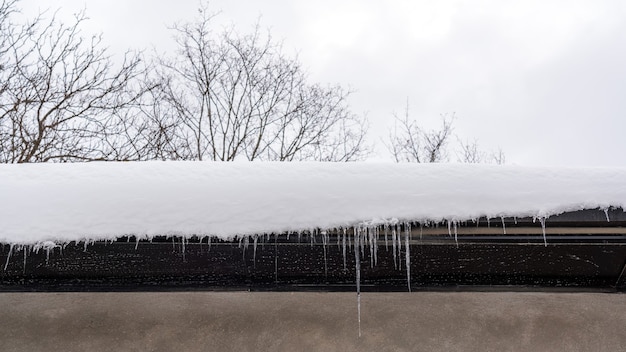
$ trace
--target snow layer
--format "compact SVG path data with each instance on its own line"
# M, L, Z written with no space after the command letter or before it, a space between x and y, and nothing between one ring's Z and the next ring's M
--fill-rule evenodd
M33 244L49 241L61 242L90 239L110 239L129 234L149 237L156 235L211 235L226 238L242 235L339 227L388 221L467 220L483 216L532 216L545 217L567 211L590 208L626 207L626 169L537 168L510 166L451 164L323 163L225 163L203 162L138 162L131 163L28 164L0 166L0 243Z

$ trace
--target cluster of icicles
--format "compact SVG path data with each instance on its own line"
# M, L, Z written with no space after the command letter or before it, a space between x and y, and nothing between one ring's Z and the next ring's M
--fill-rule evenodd
M423 227L440 226L440 222L401 222L393 220L362 223L355 226L338 228L327 230L311 230L293 233L286 232L287 239L292 235L298 235L298 242L302 242L302 236L308 234L313 246L316 242L316 238L321 236L323 248L325 272L327 276L327 247L332 244L330 240L330 234L337 236L336 245L341 248L344 270L347 270L347 263L348 249L353 249L355 262L355 277L357 297L357 310L359 329L359 336L361 336L361 258L365 257L367 249L369 253L371 268L377 264L379 242L384 242L386 248L392 250L395 269L402 269L403 258L405 267L408 291L411 292L411 281L410 242L412 226L420 226L420 239ZM14 251L23 251L24 271L28 252L38 253L42 250L46 252L46 263L48 264L51 252L58 248L62 251L69 243L60 245L52 241L45 241L32 245L11 245L4 267L5 272ZM253 259L256 264L256 254L259 240L269 242L272 235L276 245L279 234L264 234L266 235L236 236L244 256L251 243L253 248ZM453 237L458 248L458 231L459 221L447 221L448 235ZM537 217L533 220L539 220L542 226L544 243L547 247L545 228L545 217ZM183 260L185 260L186 245L190 237L182 236L181 244L182 246ZM201 244L206 237L210 252L212 236L203 236L199 239ZM141 239L152 240L148 237L135 236L136 242L135 249L137 249ZM84 244L86 252L88 245L95 243L95 240L85 239ZM502 218L502 226L503 234L506 234L506 230L504 218ZM171 237L175 246L175 236ZM404 245L404 259L402 255L402 249ZM478 224L477 218L474 222ZM109 238L111 242L116 241Z

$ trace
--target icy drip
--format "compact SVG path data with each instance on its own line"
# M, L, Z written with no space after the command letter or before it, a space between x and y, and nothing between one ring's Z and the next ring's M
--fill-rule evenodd
M248 243L249 241L248 236L241 236L239 240L239 248L241 248L243 247L242 257L245 262L245 257L246 251L248 247Z
M401 233L400 234L401 228L398 228L398 225L396 225L396 230L397 246L398 254L397 252L398 262L398 269L401 269L401 261L400 263L401 257L401 250L402 246Z
M342 229L343 234L342 238L343 246L342 250L343 254L343 263L344 271L347 270L346 255L346 229L344 228Z
M359 337L361 337L361 299L360 278L360 268L361 270L360 261L360 252L358 248L356 248L358 242L360 244L360 230L357 231L357 227L354 228L355 248L354 252L355 254L355 263L356 275L357 297L357 303L358 325L358 329Z
M394 267L397 271L398 267L397 258L396 252L397 254L396 247L396 238L397 234L396 229L394 226L392 229L392 247L394 263Z
M411 230L411 226L409 223L405 224L405 260L407 275L407 281L408 291L411 292L410 268L410 253L409 238Z
M501 217L503 232L504 235L506 235L506 227L504 217Z
M6 271L8 267L9 262L13 251L13 247L14 247L11 243L9 250L7 257L7 258L6 262L4 266L4 271Z
M607 222L611 222L610 221L608 210L610 209L606 208L604 210L603 208L606 218Z
M186 236L183 236L182 239L182 252L183 262L186 262L186 240L187 240Z
M378 227L374 227L374 242L373 240L374 248L374 265L377 265L377 259L378 247L379 231Z
M374 268L374 232L372 228L367 228L367 239L370 249L370 268Z
M258 237L256 234L253 238L253 268L256 269L256 256L258 241Z
M547 247L546 230L545 221L545 217L542 217L540 220L540 221L542 228L543 238L544 242L544 246Z
M86 253L89 245L94 245L96 241L92 239L91 240L86 238L85 239L83 243L84 243L84 252ZM45 241L43 246L52 246L52 248L60 247L50 241ZM130 238L127 240L130 241Z

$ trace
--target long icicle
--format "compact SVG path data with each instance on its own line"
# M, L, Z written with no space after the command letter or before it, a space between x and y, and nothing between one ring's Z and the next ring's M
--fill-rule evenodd
M367 234L367 238L370 249L370 268L374 268L374 233L372 229L372 228L367 227L369 228L366 228Z
M402 238L401 231L401 226L400 228L397 224L396 226L396 232L397 244L397 248L398 254L397 252L398 262L398 269L402 270L401 269L402 267L401 264L401 255L402 241L401 236Z
M411 230L411 226L408 222L405 226L405 260L407 275L407 281L408 291L411 292L410 266L410 251L409 238Z
M542 228L543 238L544 242L544 246L547 247L546 229L545 220L547 219L544 217L543 216L540 220L540 221Z
M346 229L344 228L342 229L343 235L343 240L342 238L343 245L342 243L343 249L342 247L343 257L343 263L344 271L348 270L347 269L346 254L346 248L347 250L346 243Z
M8 266L11 256L13 249L13 245L11 244L9 248L9 250L6 262L4 267L4 271L6 271L8 267Z
M392 228L392 246L394 265L394 267L397 271L398 267L397 258L396 241L396 237L397 235L395 226L393 227Z

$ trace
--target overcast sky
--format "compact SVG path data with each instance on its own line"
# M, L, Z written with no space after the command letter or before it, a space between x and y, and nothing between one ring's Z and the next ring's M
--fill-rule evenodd
M260 16L262 26L271 28L272 36L283 41L285 53L297 55L310 74L311 82L336 83L354 90L351 105L354 111L368 114L373 139L386 136L393 120L392 112L402 112L408 98L411 115L427 126L437 126L439 114L456 113L455 132L464 139L477 139L484 150L502 148L509 164L533 165L626 166L626 58L626 1L551 1L547 0L501 1L436 1L394 0L378 1L356 0L281 1L277 0L212 0L209 7L221 13L217 26L233 23L240 32L250 31ZM68 15L85 7L90 18L84 29L88 32L102 32L112 51L121 52L128 48L166 51L172 49L171 33L166 27L178 21L192 20L198 14L199 0L46 0L23 0L20 5L26 14L47 8L63 8L61 15ZM379 157L387 157L385 149L379 147Z

